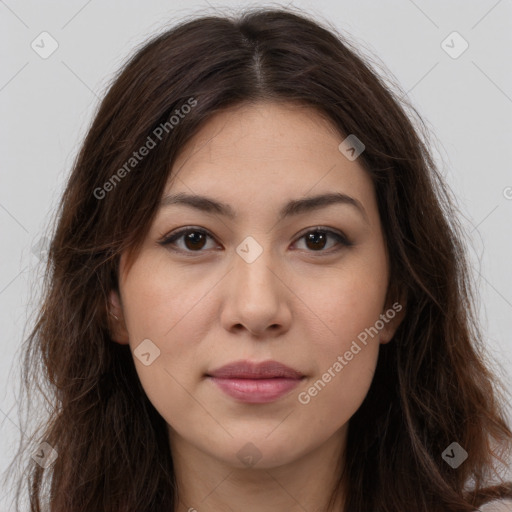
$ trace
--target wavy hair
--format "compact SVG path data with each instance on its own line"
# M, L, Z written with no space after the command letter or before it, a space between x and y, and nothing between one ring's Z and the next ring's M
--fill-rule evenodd
M118 288L118 264L123 251L135 258L155 215L156 208L179 151L210 117L228 107L263 101L288 102L312 107L338 130L341 139L353 133L367 146L358 161L372 179L390 259L390 296L406 298L406 314L391 343L381 346L373 382L363 403L350 420L344 466L340 462L339 485L346 488L345 512L469 512L493 498L512 496L511 483L491 481L509 461L512 435L503 405L505 395L488 362L476 316L475 296L453 199L433 159L425 123L385 78L378 74L356 46L331 27L299 12L275 8L248 10L235 16L205 15L187 19L144 43L115 76L95 115L66 184L52 232L41 305L33 328L25 340L22 383L29 403L36 387L43 393L50 412L30 439L32 452L40 442L47 442L59 455L46 469L27 457L30 444L22 442L18 459L29 460L18 486L16 504L27 489L32 512L156 512L175 510L177 491L165 421L150 403L139 381L129 346L111 342L107 306L109 290ZM128 173L126 164L134 153L192 98L196 103ZM442 459L442 452L455 441L469 453L466 461L455 470Z

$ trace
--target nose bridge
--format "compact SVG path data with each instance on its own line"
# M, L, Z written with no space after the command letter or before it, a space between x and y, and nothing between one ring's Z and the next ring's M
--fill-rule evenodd
M236 249L233 270L230 274L229 296L227 299L230 305L227 309L230 325L241 324L252 333L261 332L269 326L283 323L284 318L280 318L282 311L282 284L278 276L279 272L274 256L275 254L261 237L260 242L252 237L247 237Z
M263 236L259 237L259 243L253 236L247 236L239 245L236 249L237 255L235 259L235 278L239 283L240 288L246 290L246 294L269 295L275 295L276 265L271 248L268 241L263 241Z

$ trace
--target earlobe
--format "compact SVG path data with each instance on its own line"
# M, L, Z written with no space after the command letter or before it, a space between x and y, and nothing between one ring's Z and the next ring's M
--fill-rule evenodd
M109 296L109 302L107 311L109 330L112 340L120 344L129 344L129 339L128 332L126 328L122 304L118 292L114 290L111 290Z
M405 316L406 309L405 304L406 303L405 298L401 297L400 301L396 301L391 305L385 309L381 315L381 317L385 325L384 326L380 333L380 344L386 344L392 340L399 326L402 322Z

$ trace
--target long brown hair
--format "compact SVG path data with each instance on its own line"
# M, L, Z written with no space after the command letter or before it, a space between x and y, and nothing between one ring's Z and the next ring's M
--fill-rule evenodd
M108 292L118 287L118 263L123 251L134 257L150 226L172 166L180 150L209 118L222 110L246 102L269 101L288 102L311 106L340 132L340 140L353 133L366 145L358 161L373 179L390 258L390 295L406 298L406 315L391 343L381 346L373 383L361 407L350 420L344 466L338 482L346 488L345 512L471 511L494 497L512 496L512 487L501 482L488 488L494 472L509 460L512 436L503 407L503 392L489 368L476 319L474 300L456 209L430 153L427 132L419 116L335 29L291 10L255 9L236 16L204 16L185 21L147 42L123 67L103 99L76 160L59 207L57 223L51 237L43 300L35 325L26 341L22 378L29 402L32 388L40 388L52 410L32 439L33 446L20 448L20 459L29 460L17 492L19 497L28 481L31 511L70 512L130 512L174 510L177 494L165 421L151 405L138 379L129 346L111 342L107 308ZM29 456L43 440L58 453L56 460L45 469ZM464 448L469 458L454 470L441 455L454 441ZM143 159L129 160L150 138L155 144Z

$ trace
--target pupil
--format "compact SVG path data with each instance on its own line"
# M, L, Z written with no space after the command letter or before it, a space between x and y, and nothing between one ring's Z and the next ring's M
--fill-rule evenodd
M201 240L200 240L203 235L202 233L194 232L187 234L186 239L187 247L190 249L194 249L201 248ZM198 248L196 244L200 243ZM189 246L189 244L192 244L192 247Z
M313 242L313 244L317 244L318 242L317 238L321 239L320 245L322 245L320 247L316 246L312 247L313 248L320 249L324 247L325 243L325 235L320 232L313 232L315 233L310 233L307 238L307 242Z

